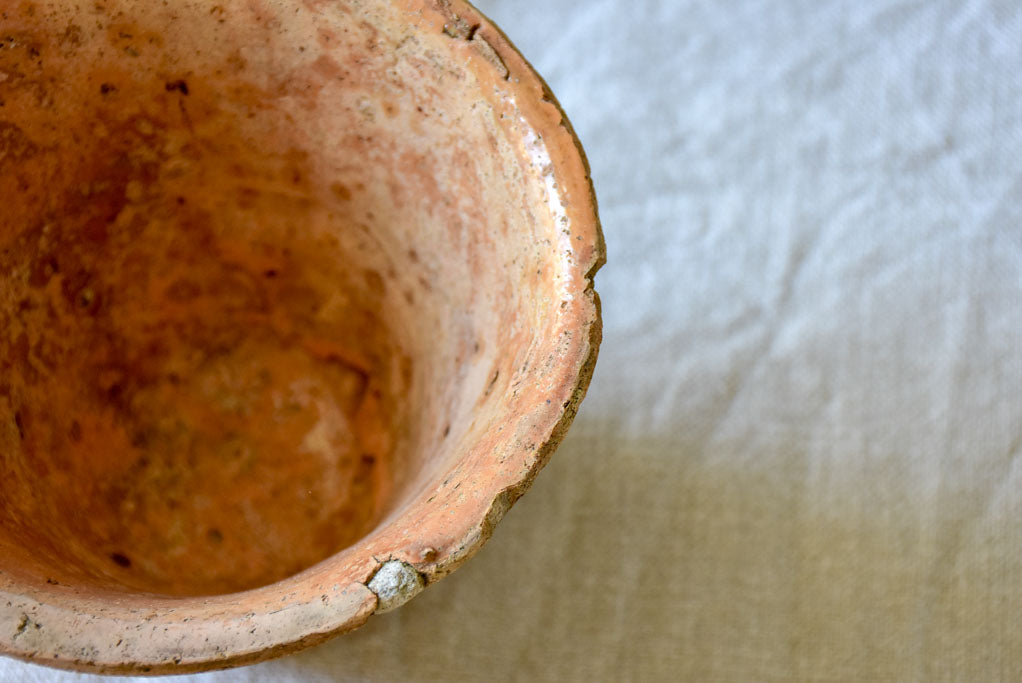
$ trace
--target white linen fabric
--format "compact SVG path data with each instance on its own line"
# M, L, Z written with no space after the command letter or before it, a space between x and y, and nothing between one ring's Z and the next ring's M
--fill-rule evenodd
M696 0L480 0L477 5L500 25L549 82L570 115L591 159L610 259L596 280L605 313L605 341L591 391L571 433L548 467L477 558L403 608L318 648L271 663L181 679L204 683L319 681L1022 681L1022 4L1014 0L782 0L775 2ZM0 659L0 679L30 682L102 680Z

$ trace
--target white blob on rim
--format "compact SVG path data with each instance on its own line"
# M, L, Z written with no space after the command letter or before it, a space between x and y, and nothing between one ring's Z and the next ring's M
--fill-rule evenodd
M425 586L422 576L411 566L401 561L391 560L382 565L373 576L367 586L378 598L376 613L388 612L401 606L421 592Z

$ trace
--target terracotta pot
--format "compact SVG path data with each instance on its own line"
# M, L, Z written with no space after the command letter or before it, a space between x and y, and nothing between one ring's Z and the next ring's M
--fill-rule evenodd
M253 662L297 649L360 626L372 613L394 608L471 557L541 468L573 418L591 376L600 337L599 308L591 280L604 255L586 163L569 124L540 79L497 29L462 0L344 0L184 2L31 0L5 5L0 28L0 461L0 651L53 666L103 672L185 672Z

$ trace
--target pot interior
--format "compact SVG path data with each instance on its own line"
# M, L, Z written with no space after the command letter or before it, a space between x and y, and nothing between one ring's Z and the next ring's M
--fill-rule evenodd
M487 94L441 47L453 37L412 32L391 9L292 13L269 3L160 7L155 3L22 3L0 25L0 352L0 571L19 580L112 592L196 596L247 590L293 575L370 535L447 469L484 429L502 419L489 394L502 393L557 300L549 214L542 191L525 176L532 159Z

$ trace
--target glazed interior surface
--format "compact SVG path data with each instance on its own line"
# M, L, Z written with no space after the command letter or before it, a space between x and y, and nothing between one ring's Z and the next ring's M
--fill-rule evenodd
M556 235L542 189L528 179L529 153L475 82L439 49L451 37L402 29L391 7L353 12L348 3L274 3L173 4L118 1L99 3L23 3L0 24L0 402L0 571L27 584L181 596L220 594L262 586L299 572L364 538L430 486L457 460L461 443L493 426L501 411L485 408L491 394L502 395L558 305Z

